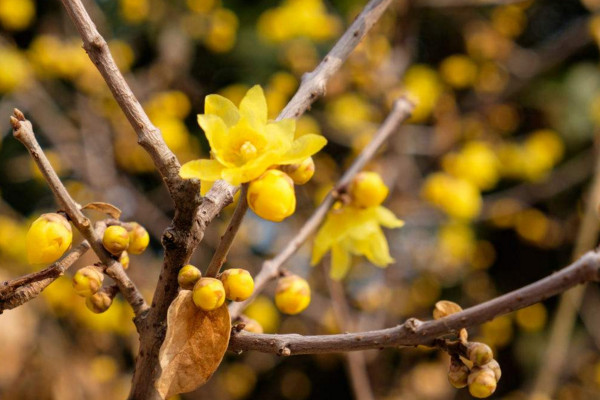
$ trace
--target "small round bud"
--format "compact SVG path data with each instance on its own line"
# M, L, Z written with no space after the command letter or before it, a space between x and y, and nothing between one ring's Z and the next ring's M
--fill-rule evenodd
M311 292L308 282L304 279L296 275L291 275L279 279L275 294L275 302L278 309L282 312L288 314L297 314L304 310L309 305L311 297Z
M71 226L67 220L63 215L56 213L47 213L42 215L33 222L27 233L26 240L27 257L30 264L46 264L54 262L60 258L69 248L72 242L72 231Z
M129 267L130 263L130 259L127 251L123 251L119 257L119 261L123 267L124 270L127 270Z
M113 225L106 228L102 239L103 245L108 252L114 255L117 255L124 251L128 249L129 243L129 233L123 226Z
M491 369L494 373L496 378L497 383L500 379L502 374L500 366L498 362L494 359L493 359L482 367Z
M302 185L306 183L313 177L315 170L315 165L312 157L308 157L300 163L288 165L284 165L280 167L281 171L285 172L293 181L297 185Z
M488 368L474 367L471 371L469 375L468 380L469 391L472 396L478 398L484 398L488 397L492 395L496 389L496 378L494 373L495 372Z
M248 271L240 268L235 268L233 269L228 269L221 274L219 278L223 284L227 299L234 301L243 301L249 298L252 294L254 290L254 282L252 277Z
M178 282L180 287L187 290L193 290L194 286L202 276L201 271L193 265L190 264L183 266L180 270L178 274Z
M255 180L250 183L247 194L248 203L251 209L260 217L270 221L279 222L294 213L296 205L294 186L292 179L284 173L278 170L268 170Z
M354 178L349 191L353 202L356 206L368 208L380 205L384 201L390 191L383 181L379 174L372 172L361 172Z
M95 266L88 266L78 270L73 277L73 287L77 295L84 297L88 297L94 295L101 288L104 276Z
M113 298L103 291L99 291L93 295L86 298L85 303L87 308L91 311L95 313L102 313L108 310L112 303Z
M130 225L132 228L129 232L129 244L128 251L132 254L140 254L145 251L149 243L150 238L148 232L144 227L139 224L135 222L131 222Z
M448 380L450 384L454 387L459 389L467 386L469 373L469 368L458 359L456 358L452 358L449 369L448 374Z
M245 331L253 333L262 334L264 331L262 325L255 320L247 317L245 317L244 325L245 323L245 325L243 329Z
M213 278L201 278L195 285L193 289L193 300L196 306L206 311L211 311L220 307L225 302L225 292L222 284L220 280Z
M474 342L470 342L467 346L467 356L470 361L472 361L475 366L481 366L490 362L493 358L493 353L490 347L484 343Z

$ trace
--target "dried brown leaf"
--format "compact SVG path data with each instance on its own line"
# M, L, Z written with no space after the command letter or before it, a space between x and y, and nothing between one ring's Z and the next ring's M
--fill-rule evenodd
M216 310L208 312L197 308L192 301L192 292L188 290L182 290L169 308L167 318L168 326L165 339L160 350L159 359L162 372L155 385L156 389L163 398L168 398L174 395L191 391L205 383L219 366L227 348L231 329L230 317L226 304Z
M83 206L81 210L93 210L101 212L110 216L115 219L119 219L121 214L121 210L115 206L109 203L103 202L92 202Z
M445 300L441 300L436 303L433 312L433 318L436 320L450 315L459 312L463 309L457 304L453 302Z

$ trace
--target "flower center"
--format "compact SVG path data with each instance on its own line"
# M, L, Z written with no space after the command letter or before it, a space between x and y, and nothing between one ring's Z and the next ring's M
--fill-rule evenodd
M246 141L241 145L240 150L240 154L242 158L245 162L255 158L257 154L257 150L255 146L249 141Z

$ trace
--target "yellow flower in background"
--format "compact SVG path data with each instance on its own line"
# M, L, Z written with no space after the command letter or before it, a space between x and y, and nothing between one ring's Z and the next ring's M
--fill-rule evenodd
M0 93L5 93L10 92L22 85L27 85L30 74L30 68L25 57L16 49L0 46Z
M478 141L470 141L457 153L451 153L445 156L442 161L442 165L445 171L455 176L469 181L482 190L488 190L493 188L497 183L499 179L499 162L493 149L489 144Z
M423 185L422 194L424 198L445 212L450 216L460 219L474 219L479 213L482 206L482 201L481 194L477 187L468 180L457 178L442 172L430 174Z
M120 12L123 18L128 22L132 24L136 24L146 20L149 14L150 10L150 5L148 0L120 0Z
M428 66L420 64L417 64L412 66L407 70L403 80L404 88L409 99L415 103L415 107L410 120L414 122L424 122L433 110L437 102L443 91L443 86L436 71Z
M316 265L327 252L331 250L331 263L330 276L337 280L342 279L348 272L351 262L351 255L364 255L370 262L379 267L385 267L394 261L390 255L387 240L380 226L388 228L397 228L402 227L404 223L399 219L388 209L382 206L367 208L359 208L351 206L347 206L339 209L332 209L328 214L325 222L320 229L315 239L312 254L311 264Z
M0 23L5 29L13 31L20 31L26 29L31 23L35 17L36 9L34 0L0 0Z
M205 133L211 148L212 159L194 160L183 165L180 171L180 177L187 179L195 178L206 181L215 181L222 178L235 186L256 179L271 166L298 163L318 152L327 142L324 137L309 133L294 140L295 120L289 119L273 122L267 122L267 104L262 88L257 85L250 89L241 101L238 109L230 100L218 95L210 95L206 97L205 114L198 115L198 121Z
M463 54L455 54L444 59L440 65L440 75L444 81L454 88L459 89L463 89L473 85L477 78L477 65L471 58Z

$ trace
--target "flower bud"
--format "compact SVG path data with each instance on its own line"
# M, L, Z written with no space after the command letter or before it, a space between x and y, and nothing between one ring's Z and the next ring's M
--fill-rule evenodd
M313 177L315 170L315 165L312 157L308 157L300 163L288 165L284 165L279 168L290 177L296 185L302 185L306 183Z
M474 367L471 371L469 375L468 380L469 391L472 396L478 398L484 398L488 397L492 395L496 389L496 378L494 372L490 368Z
M94 295L101 288L104 276L95 266L88 266L78 270L73 277L73 287L77 295L84 297L88 297Z
M127 251L123 251L119 257L119 261L123 267L124 270L126 270L129 268L130 260L129 256Z
M128 249L129 243L129 235L127 231L124 227L116 225L111 226L107 227L104 233L102 241L105 248L108 252L114 255L117 255L124 251Z
M493 358L493 353L490 347L484 343L474 342L468 343L467 354L468 359L473 362L474 366L481 366L490 362Z
M193 300L196 306L206 311L214 310L220 307L225 302L225 292L222 284L220 280L213 278L201 278L195 285L193 289Z
M135 222L131 222L130 225L132 228L129 232L129 244L128 251L132 254L140 254L145 251L148 245L150 240L149 235L147 231L144 227L139 224Z
M306 280L296 275L291 275L279 279L275 294L275 302L278 309L282 312L288 314L297 314L304 310L309 305L311 297L310 287Z
M113 299L109 294L103 291L99 291L93 295L86 298L85 304L87 308L91 311L95 313L102 313L108 310L112 303Z
M384 201L390 191L381 178L380 175L374 172L361 172L354 178L349 191L353 204L359 207L372 207L380 205Z
M193 265L190 264L183 266L180 270L178 274L178 282L180 287L187 290L193 290L194 286L202 276L201 271Z
M253 333L262 334L264 331L262 325L255 320L247 317L245 317L244 323L245 325L243 329L245 331Z
M243 301L247 299L252 295L254 288L254 282L252 277L248 271L240 268L235 268L224 271L219 277L219 278L223 284L227 299L234 301Z
M494 373L496 378L497 383L500 379L502 374L500 366L498 362L494 359L493 359L482 367L491 369Z
M454 387L459 389L467 386L469 373L469 368L464 364L457 358L452 358L451 361L448 373L448 380L450 384Z
M268 170L255 180L250 183L247 194L248 203L251 209L260 217L270 221L279 222L294 213L296 205L296 201L294 187L292 179L284 173L278 170Z
M71 226L65 217L60 214L54 213L43 214L32 223L27 234L26 239L27 256L29 264L46 264L54 262L60 258L69 248L72 242L72 231Z

